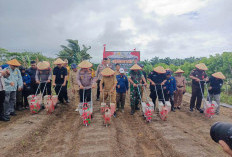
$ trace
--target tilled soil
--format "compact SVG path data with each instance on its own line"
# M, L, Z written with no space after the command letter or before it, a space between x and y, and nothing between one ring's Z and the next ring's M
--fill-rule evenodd
M188 112L189 106L189 96L185 95L182 109L174 113L170 113L167 121L162 121L156 112L151 123L146 123L139 110L134 116L129 115L130 109L128 96L125 108L125 113L117 112L117 118L112 117L111 125L108 127L103 126L103 119L99 110L100 106L100 102L94 101L94 117L89 127L83 126L82 121L78 113L74 111L75 109L74 103L60 105L53 114L49 115L44 111L36 115L32 115L25 111L21 112L19 116L14 117L12 121L7 123L0 122L0 156L7 157L30 157L35 156L42 157L72 157L76 156L87 157L100 157L109 156L116 157L120 156L131 157L141 157L145 156L164 157L222 157L226 156L218 144L214 143L210 138L209 131L212 124L218 121L232 122L232 109L221 107L221 115L209 119L196 111L192 113Z

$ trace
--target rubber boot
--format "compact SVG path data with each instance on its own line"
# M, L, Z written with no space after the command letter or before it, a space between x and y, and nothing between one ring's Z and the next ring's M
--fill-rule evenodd
M133 106L131 106L131 113L129 114L134 115L135 111L135 107Z

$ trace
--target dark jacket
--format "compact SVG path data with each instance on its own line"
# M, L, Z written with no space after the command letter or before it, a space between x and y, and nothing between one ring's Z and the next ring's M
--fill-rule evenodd
M125 75L121 76L122 75L117 75L116 77L117 81L117 85L116 89L117 93L125 93L128 89L129 88L128 81L127 77ZM120 85L120 88L118 88L118 85Z
M166 74L158 74L157 72L153 71L148 75L149 80L150 79L156 84L157 90L161 90L161 88L160 84L165 80L166 80ZM151 83L150 86L150 90L153 91L155 90L155 85L154 87Z
M221 92L221 88L223 84L223 80L221 79L216 79L216 78L212 76L208 79L210 80L206 83L210 83L209 84L212 88L213 89L209 90L209 93L215 95L222 93Z
M172 95L175 93L173 92L177 90L176 85L176 81L174 77L172 76L169 78L168 78L165 84L167 91L169 91L169 94Z
M35 78L37 69L30 68L26 70L27 71L25 72L29 74L31 78L31 82L34 83L36 82L36 79Z

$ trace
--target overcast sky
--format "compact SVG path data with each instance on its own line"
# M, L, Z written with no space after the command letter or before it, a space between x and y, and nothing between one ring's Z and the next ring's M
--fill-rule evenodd
M61 44L67 44L66 39L77 39L82 44L93 47L89 52L93 57L92 62L99 62L102 57L103 48L103 44L107 44L107 50L133 50L134 48L141 51L141 56L142 60L149 59L156 56L161 57L181 58L193 56L209 56L210 54L221 53L224 51L232 52L232 0L0 0L0 47L13 51L23 51L24 49L30 51L41 51L43 54L54 57L59 52Z

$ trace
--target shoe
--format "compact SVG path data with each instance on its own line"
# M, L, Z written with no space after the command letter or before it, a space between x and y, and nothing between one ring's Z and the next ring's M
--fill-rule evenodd
M118 109L120 108L116 108L116 111L120 110Z
M18 115L14 112L11 112L10 114L11 116L15 116Z
M124 109L122 109L121 112L124 113Z
M41 106L42 111L44 109L46 108L43 106Z
M193 112L193 108L190 108L190 112Z
M176 108L180 110L181 109L179 105L178 107Z
M204 113L204 111L202 109L198 108L197 109L200 113Z
M80 110L78 108L74 110L77 112Z
M1 116L0 119L0 121L6 121L4 122L9 121L10 121L10 118L9 118L5 116Z
M135 107L135 110L140 110L140 108L139 107Z
M91 114L91 119L93 119L93 114Z
M97 98L96 101L99 101L99 98Z
M176 112L174 107L173 109L172 107L171 111L174 112Z
M116 112L114 112L113 116L116 117Z
M66 103L70 103L70 101L68 100L66 100Z
M174 109L177 109L177 107L174 107Z
M131 113L129 114L134 115L134 110L131 110Z

